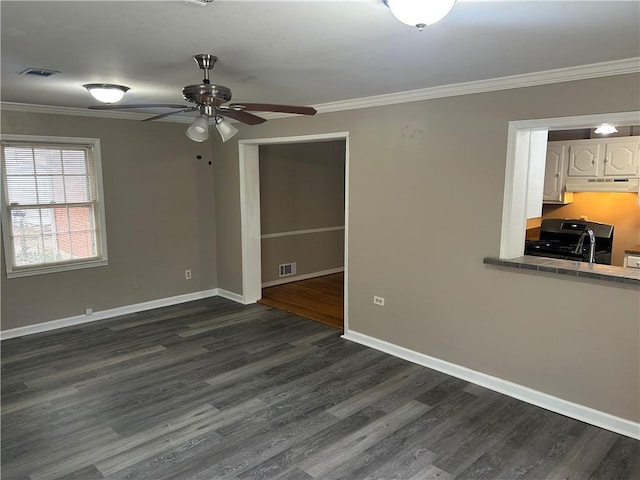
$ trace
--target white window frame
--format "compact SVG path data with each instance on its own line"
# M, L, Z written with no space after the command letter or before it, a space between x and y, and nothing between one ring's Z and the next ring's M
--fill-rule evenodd
M48 144L89 145L93 150L94 173L96 193L96 236L98 255L89 259L77 259L65 262L15 267L14 262L13 246L11 240L11 226L9 218L9 209L6 203L5 180L6 175L3 161L0 183L0 197L2 236L5 258L5 265L7 278L21 277L104 266L108 265L106 222L104 203L101 156L100 151L100 140L96 138L66 137L30 135L0 135L0 141L13 142L19 142L36 146L40 144Z

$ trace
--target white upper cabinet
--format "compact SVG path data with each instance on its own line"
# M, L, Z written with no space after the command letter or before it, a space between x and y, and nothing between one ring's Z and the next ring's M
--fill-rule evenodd
M633 137L625 137L605 139L598 139L580 140L565 142L569 144L568 165L567 176L572 177L581 177L604 178L609 177L638 178L639 167L640 136Z
M638 174L639 155L640 147L640 137L632 137L631 141L629 138L611 139L607 142L604 163L604 176L634 176Z
M573 141L569 143L568 176L577 176L588 177L597 176L604 159L604 145L598 141L590 140L581 140L579 141Z
M561 204L572 203L574 194L565 192L565 181L567 169L567 164L569 148L569 142L549 142L547 146L546 163L544 179L543 198L544 203Z

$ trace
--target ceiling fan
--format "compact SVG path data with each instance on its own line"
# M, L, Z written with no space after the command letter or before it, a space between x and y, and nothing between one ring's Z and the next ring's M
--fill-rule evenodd
M262 112L274 112L307 115L313 115L317 112L313 107L256 103L235 103L223 105L231 100L232 96L231 90L226 86L210 84L209 71L214 67L217 57L210 54L199 54L194 56L195 62L204 73L204 78L202 84L188 85L182 89L183 98L192 105L163 104L98 105L88 107L94 110L110 110L144 108L169 108L175 110L148 118L142 121L150 121L185 112L199 112L199 116L187 130L187 136L196 142L204 142L208 137L208 131L209 121L213 122L225 142L239 131L225 119L230 118L249 125L254 125L263 123L267 120L249 112L253 111Z

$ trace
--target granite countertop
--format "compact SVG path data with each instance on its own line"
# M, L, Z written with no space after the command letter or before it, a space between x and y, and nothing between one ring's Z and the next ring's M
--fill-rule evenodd
M625 254L633 254L640 255L640 244L637 244L625 250Z
M526 256L510 259L501 259L493 257L488 257L484 258L484 263L504 267L514 268L572 276L640 286L640 269L597 264L534 256Z

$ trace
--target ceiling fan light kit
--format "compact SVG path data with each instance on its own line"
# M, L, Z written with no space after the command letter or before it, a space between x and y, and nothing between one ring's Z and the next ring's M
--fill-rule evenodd
M209 117L203 114L197 117L194 121L188 128L186 132L187 137L196 142L202 142L206 141L209 137L208 127L209 123Z
M180 113L199 112L199 115L187 130L186 134L192 141L203 142L209 138L209 120L214 119L215 125L224 143L240 131L226 119L230 118L249 125L255 125L265 123L266 119L248 112L252 111L263 112L274 112L304 115L316 115L316 111L314 107L255 103L241 103L223 105L231 100L232 96L231 90L226 86L212 84L209 79L209 72L214 66L217 60L216 56L209 54L199 54L194 56L195 62L204 73L203 83L185 86L182 91L183 98L192 105L164 104L109 105L90 106L89 109L100 110L138 108L169 108L175 110L148 118L142 121L156 120ZM121 97L129 88L115 85L97 84L84 85L93 95L93 91L88 87L115 87L121 90ZM112 103L118 100L112 100L104 103Z
M394 16L401 22L407 25L414 26L420 30L441 20L449 13L457 0L382 0L389 8Z
M87 84L83 85L95 99L103 103L111 104L120 101L129 89L129 87L119 85L99 83L94 84Z
M216 116L215 123L216 128L221 136L223 142L227 141L234 136L240 131L230 123L230 122L219 116Z

